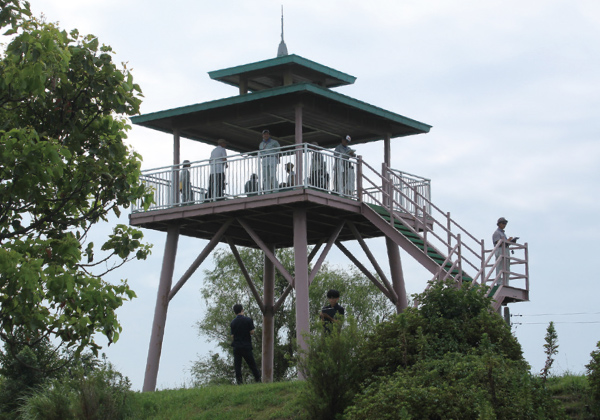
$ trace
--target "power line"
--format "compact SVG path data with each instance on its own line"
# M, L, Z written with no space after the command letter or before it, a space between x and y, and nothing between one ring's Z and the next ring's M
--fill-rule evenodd
M517 316L521 317L526 316L560 316L581 315L596 315L600 314L600 312L591 313L589 312L580 312L578 313L561 313L563 314L558 313L536 314L511 314L511 316Z
M600 321L571 321L567 322L567 321L563 322L557 321L559 322L552 322L555 324L600 324ZM547 323L543 322L514 322L513 325L547 325Z

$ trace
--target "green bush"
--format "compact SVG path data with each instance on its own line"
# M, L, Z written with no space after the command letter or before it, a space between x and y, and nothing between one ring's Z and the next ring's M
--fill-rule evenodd
M467 353L481 345L483 335L485 335L498 352L512 360L523 360L521 347L502 318L491 310L491 298L486 296L486 287L472 287L466 282L459 288L452 282L432 283L429 289L415 298L421 305L417 308L409 308L403 313L398 315L389 322L383 322L376 327L373 333L368 336L359 362L364 368L364 380L370 380L374 376L393 375L399 367L409 367L421 360L432 358L440 358L449 352Z
M364 338L358 328L354 318L348 317L346 323L340 322L332 324L326 330L321 322L313 327L311 335L307 337L308 352L300 351L299 368L306 378L306 385L300 396L300 400L311 420L329 420L339 417L350 404L359 388L362 368L357 362L357 355Z
M62 378L48 383L26 398L20 410L22 420L64 420L75 419L116 420L125 418L129 413L130 381L114 369L109 362L105 361L93 369L80 368L71 378Z
M381 379L368 386L356 398L353 406L349 407L346 413L346 420L395 419L482 419L514 420L523 419L560 419L564 417L557 408L557 404L537 385L538 379L531 376L528 371L528 365L522 361L514 361L496 353L491 345L483 353L466 355L459 353L448 353L440 359L422 360L407 368L401 368L393 375Z
M64 368L69 362L69 355L57 353L51 346L48 339L44 338L29 346L21 344L17 338L17 345L5 341L3 349L0 353L0 375L2 379L0 383L0 420L16 419L17 411L24 398L31 394L33 390L47 382L60 376Z
M597 344L597 349L590 353L591 359L590 363L586 365L586 374L590 390L592 401L594 406L593 410L600 418L600 340Z

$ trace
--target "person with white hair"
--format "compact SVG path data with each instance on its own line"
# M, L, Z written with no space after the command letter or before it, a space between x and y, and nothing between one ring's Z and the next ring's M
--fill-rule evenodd
M349 159L351 157L355 157L355 151L348 146L348 145L352 138L348 135L347 135L341 139L341 143L334 149L335 165L335 174L334 172L335 179L334 184L336 192L343 195L352 195L354 188L354 171L353 166Z
M209 183L207 197L209 199L220 199L224 198L225 182L225 169L227 166L226 159L227 161L227 154L225 148L227 144L226 140L220 138L217 142L217 147L211 152L210 161L210 170Z
M259 144L259 156L261 161L261 165L263 186L263 191L267 192L272 191L278 188L277 176L276 175L277 166L279 162L279 153L280 143L271 138L269 129L262 130L263 141Z

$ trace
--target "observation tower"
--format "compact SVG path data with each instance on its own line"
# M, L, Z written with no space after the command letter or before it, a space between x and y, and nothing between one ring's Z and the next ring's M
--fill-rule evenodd
M154 203L147 209L134 202L130 225L166 232L166 241L144 383L143 391L155 390L164 331L168 309L177 310L175 296L220 242L228 244L237 260L263 316L262 377L271 382L273 373L274 316L291 291L295 289L297 341L305 349L302 333L309 330L308 287L333 246L339 248L401 312L408 306L399 248L427 269L435 281L447 279L489 286L495 311L511 302L527 301L529 297L528 260L527 244L511 244L510 265L494 257L495 250L505 244L487 246L432 202L429 179L391 168L392 141L401 141L402 137L428 133L431 126L331 90L356 82L356 77L287 52L282 36L278 56L271 59L210 72L211 79L238 87L240 95L133 117L132 123L172 135L173 152L172 165L143 171L142 180L154 196ZM180 163L180 141L181 137L215 146L219 139L226 139L229 152L225 173L226 187L223 195L207 194L211 180L211 160ZM172 279L180 234L208 242L180 279ZM351 145L369 143L382 144L382 162L366 162L359 156L343 156L333 150L347 134L351 136ZM257 289L237 251L240 246L261 249L264 254L263 290ZM266 128L281 147L269 151L277 161L275 167L276 185L264 183L266 154L258 150L262 132ZM291 275L276 257L275 249L294 248L295 276ZM373 275L343 244L357 240L377 275ZM368 238L385 238L387 257L374 255L364 241ZM274 296L275 269L290 283L282 296ZM390 279L379 262L388 260ZM256 181L253 188L246 188L254 173ZM344 187L339 186L343 171ZM293 173L285 170L293 164Z

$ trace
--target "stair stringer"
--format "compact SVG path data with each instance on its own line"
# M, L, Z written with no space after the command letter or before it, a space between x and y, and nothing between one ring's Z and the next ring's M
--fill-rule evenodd
M425 268L433 274L437 275L444 269L424 252L420 249L412 242L408 239L393 226L379 215L379 214L363 202L361 205L361 214L383 233L387 237L399 246L421 264ZM444 255L425 241L424 242L428 248L436 251L440 255Z

